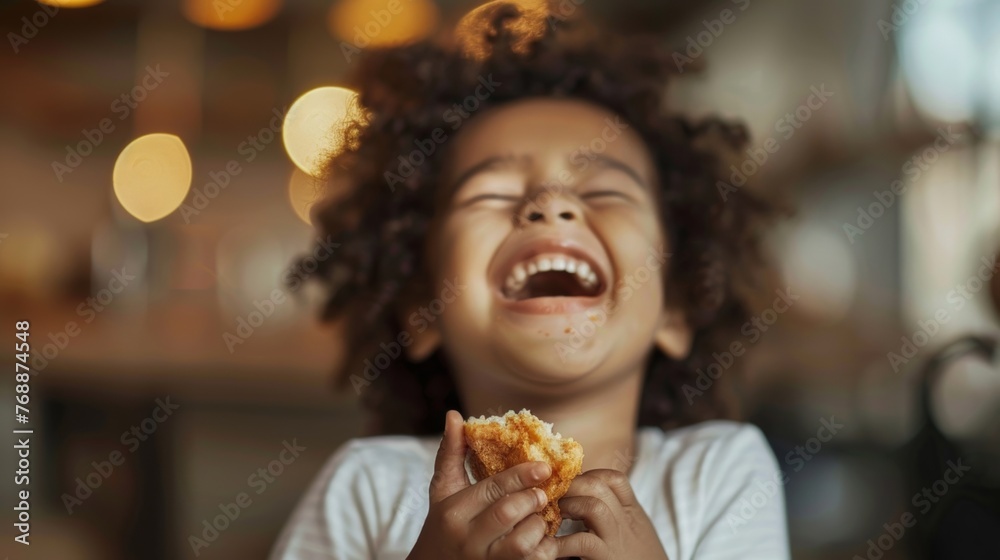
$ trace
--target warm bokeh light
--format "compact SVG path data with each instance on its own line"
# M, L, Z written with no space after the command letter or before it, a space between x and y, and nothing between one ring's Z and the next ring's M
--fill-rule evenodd
M282 0L184 0L182 7L184 15L191 21L201 26L212 29L230 31L250 29L261 25L271 20L282 7Z
M39 4L44 4L61 8L80 8L87 7L102 3L105 0L37 0Z
M291 206L298 217L307 224L312 224L310 212L314 204L322 198L324 181L308 175L295 167L290 177L288 188L288 195Z
M115 164L113 174L114 191L119 202L128 212L143 222L151 222L165 217L179 207L186 197L192 181L192 166L190 156L183 142L175 135L157 133L139 137L123 149Z
M49 297L61 278L59 269L61 264L66 264L68 247L58 239L46 225L37 223L3 224L9 233L4 237L0 254L0 297L11 296L19 298L36 298L40 300Z
M357 117L356 93L348 89L340 87L320 87L303 94L292 104L286 115L282 132L284 144L289 157L301 170L314 177L321 177L325 161L340 148L339 132L344 121Z
M339 0L330 9L328 16L328 27L333 35L344 42L345 54L349 54L351 45L359 50L372 46L381 46L419 40L427 36L432 32L438 21L438 10L433 0Z

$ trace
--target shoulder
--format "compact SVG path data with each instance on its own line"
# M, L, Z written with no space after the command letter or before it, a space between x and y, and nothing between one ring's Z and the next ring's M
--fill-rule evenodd
M326 481L326 491L335 491L338 487L346 485L348 490L364 478L375 487L384 490L403 483L412 476L421 476L432 470L437 443L430 438L421 438L409 436L380 436L352 439L347 442L330 457L319 476L319 481Z
M706 491L719 487L715 481L726 479L731 484L748 483L751 479L770 478L780 472L770 445L761 430L752 424L729 421L716 420L667 431L654 428L644 428L642 458L660 471L651 474L685 479L703 483Z
M767 440L759 428L752 424L723 420L714 420L667 431L656 428L645 428L643 443L649 446L652 453L660 455L666 454L675 455L679 453L700 455L709 454L716 455L721 458L733 456L744 456L748 453L753 457L773 457Z
M433 470L434 456L438 443L434 438L421 438L402 436L384 436L349 440L331 456L299 503L276 546L271 559L298 560L305 558L356 558L371 557L377 551L402 558L412 545L426 509L426 488ZM395 524L399 526L395 532L390 530Z
M388 461L411 463L422 463L428 460L433 461L438 444L430 438L423 438L411 436L377 436L371 437L351 439L344 443L330 459L330 463L341 464L369 465L376 466Z
M724 559L789 559L787 530L784 507L783 485L787 481L764 434L754 425L729 421L711 421L665 432L655 428L644 428L645 448L640 450L641 464L636 465L652 510L667 542L675 542L674 557L682 559L709 557Z

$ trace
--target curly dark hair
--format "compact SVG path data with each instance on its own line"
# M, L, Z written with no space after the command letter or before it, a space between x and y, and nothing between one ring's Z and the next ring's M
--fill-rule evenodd
M400 158L414 151L415 143L433 137L437 129L452 130L444 115L474 91L483 76L491 76L495 88L474 114L519 99L544 96L585 100L621 116L648 145L660 177L659 210L672 255L665 279L668 301L682 309L695 336L689 357L679 362L652 348L644 382L639 424L668 427L732 415L732 408L715 383L698 399L687 399L682 391L712 359L711 353L728 347L740 325L749 318L744 292L760 263L760 234L775 206L744 188L719 190L725 153L734 154L748 142L745 128L714 118L695 121L667 112L664 92L675 67L659 41L650 38L617 36L569 20L525 21L534 16L511 4L496 3L471 33L467 24L463 41L430 40L384 49L370 49L359 59L347 85L359 93L358 102L364 118L344 126L342 150L329 160L330 198L313 213L322 236L341 243L333 257L323 261L313 275L330 291L322 315L324 319L347 321L347 371L361 375L364 361L380 352L378 343L392 341L403 329L400 307L427 287L424 250L437 205L441 149L404 176L399 174ZM363 403L374 413L369 433L440 434L446 409L464 410L442 350L419 364L398 356L361 390ZM338 383L342 389L352 376L340 374Z

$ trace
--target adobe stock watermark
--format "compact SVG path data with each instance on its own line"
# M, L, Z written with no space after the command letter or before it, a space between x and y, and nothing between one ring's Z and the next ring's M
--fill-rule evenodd
M754 480L755 490L748 496L742 498L734 504L739 506L738 510L727 513L726 520L731 532L735 534L748 523L780 493L780 489L789 483L792 474L800 472L822 449L826 443L830 442L846 425L837 422L834 416L820 419L820 425L815 436L808 438L803 445L797 445L784 456L784 464L792 468L790 472L780 468L775 474L773 480Z
M80 132L84 138L75 145L65 145L66 154L62 161L55 160L51 162L51 167L58 181L62 184L65 175L70 173L79 167L85 158L89 156L104 142L106 138L116 130L116 123L109 117L105 117L98 122L96 127L92 129L84 129ZM159 87L170 74L160 68L160 63L154 67L149 65L145 67L146 72L137 85L110 103L109 111L118 116L118 121L125 121L132 113L149 95L153 91Z
M702 25L704 29L687 37L685 52L675 51L672 56L674 62L679 73L683 73L685 66L691 64L704 53L725 30L728 26L736 22L738 15L746 10L750 4L750 0L730 0L739 10L737 12L729 8L722 9L717 18L703 20Z
M76 487L73 493L63 493L61 499L68 514L72 515L77 508L93 495L115 471L116 467L122 466L128 456L120 450L115 449L109 453L106 460L91 462L91 471L75 479ZM168 420L180 406L171 402L168 396L162 399L158 397L155 401L156 405L150 415L137 424L132 426L121 435L120 440L121 444L126 447L129 454L133 453L156 432L160 425Z
M890 20L880 19L877 22L877 26L885 41L888 41L892 33L897 31L909 21L910 17L917 13L922 6L926 4L930 0L904 0L893 5Z
M912 495L910 501L912 508L902 513L897 520L883 524L883 532L877 536L867 541L868 546L863 556L859 554L853 555L852 560L879 560L901 540L905 537L908 529L912 529L918 522L921 516L927 515L933 508L949 491L952 487L960 483L965 474L971 471L971 467L962 463L962 458L955 461L948 460L946 464L948 468L943 472L941 477Z
M383 176L391 192L395 192L397 185L404 182L437 151L439 147L449 139L449 133L442 127L437 127L424 139L414 139L414 149L406 154L400 154L396 159L397 164L395 171L386 169ZM502 83L493 80L492 74L477 77L479 83L471 94L467 96L460 102L454 104L442 113L443 122L449 123L452 133L458 130L481 106L495 91Z
M392 341L379 343L380 351L373 358L362 361L364 366L361 374L354 373L349 378L356 393L360 395L363 388L370 386L391 364L395 360L413 343L413 338L408 331L402 329ZM439 293L439 297L431 300L426 305L411 313L408 319L408 323L418 335L424 332L443 314L446 305L454 302L467 288L457 277L453 280L443 280L444 286Z
M124 266L120 270L111 270L111 278L106 287L101 289L78 304L75 310L77 315L83 320L83 326L92 323L98 315L108 308L136 277L127 273ZM41 343L39 350L32 355L32 369L36 374L41 372L67 348L72 339L80 335L82 331L81 324L74 320L66 322L60 331L48 333L48 342Z
M425 516L430 504L430 496L442 481L442 473L434 469L429 477L424 478L426 484L409 484L404 495L398 504L398 511L403 515L408 517L415 516ZM487 412L487 416L503 416L510 408L500 406L495 409L490 407ZM470 481L475 478L467 471L466 476Z
M601 306L587 311L583 320L573 327L568 327L570 337L568 342L555 342L554 349L564 364L568 356L583 347L587 340L593 338L596 334L618 310L620 305L628 301L646 284L658 274L672 254L665 251L665 247L661 244L657 249L650 247L643 266L639 267L616 282L614 298L605 298Z
M398 502L398 511L405 516L425 516L430 504L429 499L435 488L442 483L442 473L433 470L431 476L423 478L425 484L409 484L404 495ZM615 452L616 459L613 468L626 472L634 461L636 457L631 454L631 449L626 449L625 453ZM503 416L509 411L518 409L518 407L510 407L501 405L496 407L491 407L486 410L485 416ZM467 479L474 484L478 482L471 472L466 472Z
M237 10L241 6L243 5L244 0L213 0L212 5L216 13L216 15L219 19L224 21L229 14Z
M858 216L854 224L847 222L843 223L843 230L851 244L855 243L857 237L862 235L873 226L875 221L894 205L898 197L902 196L908 189L907 183L902 179L896 179L889 185L889 189L872 191L872 195L876 200L868 205L867 209L860 206L857 209ZM940 127L934 142L919 153L906 160L901 169L902 174L911 182L915 182L946 152L960 139L961 135L952 131L952 126Z
M33 13L30 17L26 16L22 17L21 22L20 34L12 31L7 33L7 37L14 53L19 54L21 47L28 44L30 40L36 37L42 28L46 27L53 17L60 11L61 7L51 5L38 3L39 9Z
M396 185L402 183L412 175L416 169L425 163L449 137L444 128L438 126L426 138L413 140L414 148L409 154L401 154L395 158L397 163L395 171L387 170L382 174L391 192L396 192ZM478 77L479 84L473 92L458 103L453 104L440 115L443 121L451 125L452 134L462 127L502 83L493 80L493 74ZM618 139L629 126L617 115L613 118L606 118L604 127L588 144L582 145L570 154L570 164L582 172L601 154L606 150L608 145ZM568 183L573 174L564 169L559 173L559 181L564 185Z
M398 511L405 516L424 516L429 506L429 497L435 487L441 483L440 473L434 472L430 477L426 478L426 484L422 485L414 484L409 484L404 496L399 502ZM624 450L615 450L611 468L622 472L627 473L635 462L637 458L631 447ZM489 408L485 416L503 416L508 410L515 410L510 407L501 406L494 408ZM420 490L421 486L424 490Z
M552 203L553 199L567 188L579 174L584 172L608 149L609 145L618 140L630 126L618 116L605 118L601 131L588 142L580 145L569 154L569 160L572 170L561 169L555 177L541 182L540 188L529 196L525 205L519 207L513 218L516 222L522 214L528 211L533 212L541 212Z
M201 524L200 536L193 533L189 535L188 542L196 558L207 548L217 541L221 534L231 527L238 519L244 510L253 505L253 499L248 491L242 491L236 494L232 502L218 504L219 513L210 519L206 518ZM247 486L254 491L255 496L263 494L307 448L297 444L297 438L290 443L286 440L282 441L282 448L278 455L266 465L251 473L247 479Z
M354 33L352 42L342 40L339 45L346 62L350 65L353 56L359 55L366 48L401 14L405 11L406 5L412 0L389 0L383 9L369 11L370 19L363 24L355 25L353 29Z
M735 364L737 358L742 356L745 352L747 347L757 343L782 314L788 311L801 296L792 293L789 286L782 290L775 290L776 297L770 306L751 318L742 325L740 332L746 339L747 346L741 341L737 340L732 342L727 350L720 352L713 352L712 357L713 361L704 368L697 368L698 374L693 385L687 382L681 387L689 405L693 404L695 398L703 396L724 373Z
M964 308L984 287L988 287L990 280L997 272L997 253L989 257L982 257L977 272L958 284L946 294L945 299L947 305L940 307L929 317L917 321L917 328L908 336L904 335L900 339L901 345L898 351L891 351L886 354L887 360L895 373L912 359L942 330L942 326L950 322L952 312L957 312Z
M229 185L234 177L240 175L243 170L242 164L237 159L230 159L220 170L210 171L208 175L210 180L200 188L196 187L191 190L190 203L184 203L180 208L180 214L186 224L190 224L193 217L197 216L208 207L211 201L217 198ZM237 153L241 155L244 164L249 164L274 141L281 131L288 108L280 109L276 108L272 109L272 116L266 127L261 127L255 134L249 135L237 147Z
M747 157L739 165L733 164L730 167L731 174L728 183L721 180L716 182L717 189L724 202L728 199L729 194L737 191L747 183L748 179L754 175L769 161L770 157L778 152L783 144L774 136L766 138L760 147L751 147L746 150ZM790 140L803 125L813 117L816 112L823 108L835 93L827 90L825 84L810 87L811 93L802 104L776 121L774 128L775 132L781 134L784 142Z
M245 317L241 315L235 318L236 327L233 332L226 331L222 333L222 338L230 354L234 354L238 346L244 344L266 320L272 316L277 308L289 298L284 288L274 288L266 297L260 300L255 299L252 303L254 310L249 312ZM307 276L318 269L320 263L330 259L340 244L333 241L332 235L328 235L314 246L312 253L291 267L282 275L282 279L289 285L288 291L294 292L301 286Z

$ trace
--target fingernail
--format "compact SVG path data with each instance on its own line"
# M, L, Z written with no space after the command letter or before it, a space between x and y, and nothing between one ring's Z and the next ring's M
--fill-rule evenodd
M532 475L537 479L543 479L547 478L550 474L550 466L546 463L541 463L532 468Z
M538 501L538 505L541 506L547 504L548 500L547 495L541 489L535 488L536 497Z

